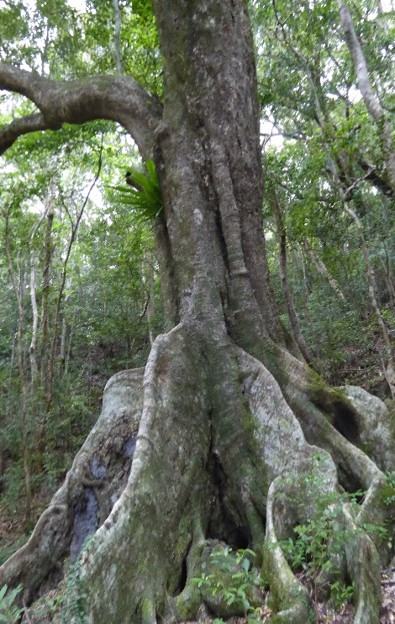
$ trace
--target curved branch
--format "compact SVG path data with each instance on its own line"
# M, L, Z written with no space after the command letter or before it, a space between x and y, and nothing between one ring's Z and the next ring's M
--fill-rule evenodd
M15 141L18 137L28 133L48 129L44 117L42 113L37 113L16 119L2 130L0 130L0 155L4 153Z
M390 181L392 190L395 190L395 150L392 135L392 128L379 99L374 92L371 84L367 62L360 42L355 31L350 11L346 3L342 0L338 0L338 4L341 22L345 40L351 55L355 72L357 77L357 83L367 110L369 114L378 126L380 131Z
M130 133L145 158L151 157L154 143L154 132L161 118L161 106L157 100L151 96L130 76L96 76L70 81L54 81L4 63L0 63L0 89L21 94L31 100L40 109L41 115L34 115L16 120L0 132L0 151L4 152L21 135L29 131L48 129L59 129L63 123L80 124L99 119L106 119L118 122Z

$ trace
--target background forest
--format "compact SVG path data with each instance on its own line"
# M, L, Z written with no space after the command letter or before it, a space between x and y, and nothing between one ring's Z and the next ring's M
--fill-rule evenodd
M97 122L81 127L66 126L56 132L33 133L23 137L1 157L0 230L0 490L1 494L0 562L8 558L17 535L27 532L67 471L76 452L97 417L104 384L115 371L144 365L154 337L164 330L158 274L149 216L131 193L121 192L127 171L139 167L135 149L124 131L110 122ZM296 8L283 0L250 2L255 34L261 110L262 154L265 177L264 221L272 283L282 321L292 332L307 360L331 385L358 384L384 399L392 399L386 364L392 360L395 330L395 240L394 181L388 176L386 122L395 112L393 52L395 37L394 4L360 0L350 3L353 25L368 66L369 86L384 115L375 120L358 86L355 64L345 39L338 4L332 0L301 1ZM0 1L1 59L58 80L98 73L132 73L152 94L161 95L161 65L150 2L113 0L12 2ZM18 116L31 112L31 105L21 97L0 95L0 124L11 123L11 104Z

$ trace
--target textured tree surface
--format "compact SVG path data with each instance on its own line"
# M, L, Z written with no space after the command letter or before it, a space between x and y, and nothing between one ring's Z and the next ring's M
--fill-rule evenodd
M131 78L98 77L77 82L55 83L3 64L0 68L0 87L27 95L40 109L33 117L14 121L0 136L0 146L6 150L19 135L35 129L57 128L64 122L83 123L97 117L117 120L133 135L144 158L155 158L165 209L155 226L168 331L155 340L145 370L121 372L107 383L101 417L78 454L64 484L38 522L30 541L0 568L0 584L23 585L28 603L60 579L65 557L75 559L87 535L94 535L82 553L74 592L82 617L65 603L63 616L70 622L87 621L95 624L166 623L192 619L207 600L194 583L208 540L218 540L236 548L249 546L259 553L269 582L277 622L303 624L313 615L307 592L289 568L280 544L298 524L308 521L322 495L341 490L366 492L356 515L345 502L336 518L338 528L354 535L333 558L337 573L347 582L354 582L355 624L374 624L380 620L380 564L390 557L377 532L369 536L363 529L367 522L391 523L391 509L383 505L384 471L394 469L394 422L383 403L357 388L330 389L312 372L276 318L266 264L261 212L262 183L255 67L249 20L244 0L158 0L154 3L164 64L165 93L163 106L148 96ZM306 489L306 474L315 474L310 488ZM307 504L294 504L297 497Z

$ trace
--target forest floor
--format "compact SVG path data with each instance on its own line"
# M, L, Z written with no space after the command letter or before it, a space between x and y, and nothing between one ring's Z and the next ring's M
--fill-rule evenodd
M385 382L378 357L379 348L375 345L368 355L364 350L363 355L357 348L348 350L348 361L344 368L340 368L332 382L341 385L345 383L352 385L358 385L379 396L383 401L386 397L386 389ZM0 566L18 548L27 541L29 532L24 527L24 521L21 500L16 496L15 506L5 503L0 499ZM382 588L382 609L380 617L380 624L395 624L395 567L382 570L381 584ZM325 603L315 602L315 609L317 624L351 624L353 619L353 608L351 604L345 604L337 613ZM42 511L46 508L47 503L57 486L53 486L52 493L43 485L34 496L29 529L33 528ZM271 609L264 603L258 621L262 624L270 623ZM206 616L197 621L191 621L184 624L212 624L221 620ZM227 620L227 624L248 624L246 617L234 617ZM50 623L48 619L38 619L32 614L26 621L33 624ZM55 589L50 592L49 599L55 597L60 589ZM301 583L305 580L300 576Z
M380 617L380 624L395 624L395 567L383 570L381 582L382 588L382 611ZM352 604L346 604L337 612L330 608L327 603L322 603L318 602L314 606L317 624L352 624L354 611ZM262 624L270 624L271 611L267 606L263 606L260 616L256 621ZM227 620L225 624L249 624L247 618L243 617L234 617ZM217 620L214 618L209 617L198 621L190 621L184 624L214 624Z
M15 546L19 547L26 541L27 537L21 534L21 519L18 514L12 515L5 505L0 503L0 565L15 550ZM382 611L380 617L380 624L395 624L395 567L382 570L381 584L382 588ZM316 602L315 608L317 624L352 624L353 614L353 608L351 604L346 604L337 612L330 608L327 603ZM264 603L258 621L262 624L269 624L271 612L270 608ZM36 500L36 505L33 515L37 518L45 507L45 502L40 495L40 500ZM227 620L227 624L248 624L247 618L241 617L234 617ZM215 618L207 617L198 621L191 621L185 624L214 624ZM37 619L33 616L27 620L33 624L50 623L48 619ZM57 595L56 588L51 594Z

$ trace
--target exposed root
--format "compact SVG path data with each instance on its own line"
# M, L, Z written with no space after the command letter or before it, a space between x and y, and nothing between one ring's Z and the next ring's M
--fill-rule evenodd
M387 487L385 477L379 476L371 485L369 489L366 493L359 513L356 520L357 525L361 527L371 527L371 531L370 535L376 546L382 566L386 566L390 562L393 552L390 544L394 544L395 532L395 501L390 502L386 501L386 495Z
M269 371L259 361L233 345L224 332L215 334L209 340L198 324L182 324L155 341L145 371L129 371L115 376L106 387L101 417L76 458L64 484L40 520L29 542L0 569L0 583L25 584L27 600L32 599L48 577L55 581L56 563L73 551L82 501L94 496L92 538L81 557L72 594L82 606L86 622L109 623L171 624L196 617L205 608L223 617L238 614L193 581L211 567L210 550L228 544L235 548L254 547L259 559L263 554L263 573L269 577L272 608L277 612L273 622L305 624L314 613L308 592L293 573L283 551L283 541L294 535L294 527L313 521L322 500L335 494L333 529L349 536L339 549L334 547L335 539L328 535L328 554L331 564L330 573L321 573L320 583L329 585L333 576L354 585L355 624L377 623L380 603L379 559L375 545L364 529L376 511L381 522L393 523L390 510L383 503L384 476L375 463L334 428L322 408L310 401L304 364L288 370L282 389ZM343 485L362 485L368 490L357 517L341 494L338 477ZM384 561L389 557L379 533L372 535ZM78 624L69 602L65 601L64 616L70 624ZM139 423L138 435L133 437Z
M296 624L305 620L309 612L309 607L305 592L291 571L281 551L281 541L292 535L292 530L296 525L310 522L322 497L338 490L336 469L331 457L325 452L306 443L296 420L284 399L278 384L267 370L258 362L245 354L241 354L240 359L245 377L244 385L246 389L251 410L259 420L258 434L272 482L268 495L265 552L265 559L275 605L279 612L280 621ZM336 515L336 524L351 536L343 544L343 555L346 561L347 571L355 586L354 599L356 610L354 624L373 624L379 621L380 600L380 564L377 551L371 539L356 524L348 508L347 502L343 502ZM282 447L281 436L285 430L287 439ZM338 572L341 576L341 557L337 556L340 566ZM376 477L382 475L377 468Z
M394 451L395 429L395 419L390 413L387 407L379 398L372 395L362 388L351 386L345 386L343 390L358 416L358 440L355 442L360 445L382 471L390 471L395 470L395 455Z
M41 516L28 542L0 567L0 586L7 584L12 587L22 583L24 590L24 600L28 605L39 592L49 588L63 577L62 561L71 554L72 544L77 542L75 521L79 502L84 499L84 492L95 484L98 493L97 512L94 520L97 524L101 515L108 514L113 500L120 494L119 490L124 486L131 462L128 444L137 428L141 413L141 388L143 376L143 369L125 371L116 375L109 380L104 392L102 413L76 457L63 485L55 494L50 504ZM90 533L95 532L97 525L88 528Z
M283 373L283 380L281 384L281 389L288 404L292 409L300 424L307 442L320 447L328 451L336 465L340 483L346 490L351 492L361 489L367 490L378 476L383 475L377 464L362 450L365 446L363 439L356 439L353 444L334 426L337 417L341 417L342 411L346 417L352 411L353 416L357 421L358 431L367 430L363 422L369 420L369 408L365 413L363 404L354 405L343 390L333 390L321 380L303 363L284 350L276 348L277 352L276 357L280 360ZM390 437L390 445L395 444L395 431ZM389 420L388 412L386 418Z
M166 610L165 597L175 593L180 581L183 561L190 545L196 518L204 518L203 525L207 523L207 479L204 475L209 445L208 407L204 381L196 373L196 369L203 372L202 355L197 337L188 335L188 329L179 326L166 335L158 337L154 344L146 367L144 381L144 405L134 458L127 486L107 520L97 532L93 543L88 546L80 574L80 593L90 595L86 605L86 618L96 624L107 624L110 620L122 624L129 624L131 619L149 624L154 624L157 613L163 614Z
M141 624L157 624L156 613L156 604L153 598L147 596L142 599L141 606Z
M295 577L290 568L283 553L278 541L274 525L274 512L273 508L275 503L276 489L276 481L274 481L269 491L267 510L266 540L264 547L264 556L263 565L265 572L269 577L273 607L277 612L277 622L286 624L304 624L311 620L313 612L307 590Z
M187 577L185 586L180 594L168 602L164 621L169 624L175 622L184 621L195 618L201 605L202 601L200 590L194 580L200 574L200 563L202 554L206 543L200 522L197 522L193 532L193 540L186 560L187 568Z

